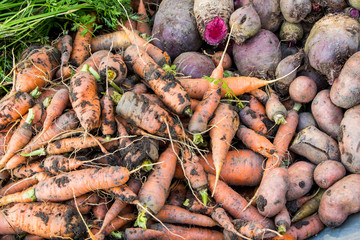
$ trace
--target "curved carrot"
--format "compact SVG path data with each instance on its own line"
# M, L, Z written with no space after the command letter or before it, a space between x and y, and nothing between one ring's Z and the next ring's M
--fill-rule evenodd
M72 77L70 83L70 99L72 106L76 113L81 125L87 133L93 129L98 127L100 123L100 117L101 113L100 100L97 93L97 85L95 77L91 73L87 72L86 64L83 69Z
M187 93L181 85L175 78L172 74L166 72L158 66L155 62L143 49L139 48L135 45L131 45L125 50L125 54L124 58L127 63L131 64L133 71L145 80L145 81L151 88L162 100L171 110L178 114L184 114L191 115L191 104L190 99Z
M155 165L154 169L145 182L141 188L138 195L140 204L148 209L155 214L159 212L164 205L167 197L168 192L175 170L177 159L177 155L179 154L179 150L177 146L172 147L171 144L160 156L158 161L160 164ZM137 220L136 225L146 230L147 213L144 209L140 208Z
M25 92L16 92L14 95L6 96L2 99L8 98L0 104L0 130L5 129L9 123L13 122L26 113L34 104L33 98L27 93Z
M213 158L213 162L215 167L216 172L216 176L215 187L213 188L212 195L213 196L216 190L217 182L220 176L221 169L226 158L227 153L230 147L231 142L235 135L240 123L238 114L230 104L220 103L215 111L213 119L210 121L209 125L212 127L209 133L211 140L211 149Z

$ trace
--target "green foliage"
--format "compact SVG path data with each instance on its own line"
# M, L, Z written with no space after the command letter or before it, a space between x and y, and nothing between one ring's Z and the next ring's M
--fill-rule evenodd
M168 73L170 73L174 75L175 77L176 73L176 65L171 65L171 66L167 64L164 64L162 68L164 70Z

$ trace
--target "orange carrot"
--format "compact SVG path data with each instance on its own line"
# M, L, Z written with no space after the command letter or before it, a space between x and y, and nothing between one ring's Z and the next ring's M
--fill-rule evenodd
M24 92L15 92L17 93L7 96L7 95L2 99L6 99L0 104L0 130L5 129L9 123L13 122L26 113L30 107L31 108L34 104L33 99L28 93Z
M275 146L265 137L246 127L242 125L241 125L237 131L236 134L239 139L249 148L258 153L266 157L271 157L276 153Z
M147 86L143 83L138 83L134 85L131 89L132 92L139 93L144 93L148 92L148 90Z
M253 96L251 96L249 101L249 105L250 109L251 109L262 119L266 118L266 111L265 107L258 99Z
M221 179L228 184L232 185L249 186L256 186L260 183L262 176L262 165L264 158L259 154L247 149L243 149L239 150L233 150L228 152L220 173L220 179ZM204 157L207 159L199 158L199 160L205 171L212 174L215 174L215 170L213 162L212 154L208 154Z
M22 166L18 168L13 169L12 173L15 177L22 178L30 177L34 174L40 172L44 172L44 168L41 166L41 162L39 161L31 163Z
M121 84L121 83L125 78L127 75L127 69L126 65L122 56L118 54L114 55L110 55L103 58L102 59L99 66L98 67L98 71L100 75L101 80L105 81L106 79L110 82L112 81L117 84Z
M39 182L39 178L41 178L41 174L42 175L46 173L36 173L31 177L23 179L17 180L19 181L12 182L6 185L2 188L0 190L0 196L4 196L10 194L23 191L25 189L26 189Z
M154 166L154 170L152 172L148 177L146 182L142 186L138 195L140 204L148 209L155 214L157 214L165 204L171 181L173 177L177 160L177 155L179 154L179 150L177 146L169 145L167 149L162 153L158 161L160 164ZM147 212L143 209L139 207L139 212L137 220L136 225L146 230Z
M248 92L253 96L264 105L265 105L267 101L269 98L268 94L264 91L260 89L255 89L251 91Z
M213 196L216 190L217 182L220 176L221 169L224 162L232 140L235 135L240 123L238 114L230 104L220 103L215 111L214 116L209 125L213 127L212 128L209 133L211 140L211 148L213 160L216 172L216 176L215 187L213 188L212 195Z
M149 36L151 36L151 29L149 26L148 22L148 18L143 0L140 0L138 9L138 13L140 16L137 23L137 27L136 27L138 31L142 34L146 34Z
M136 219L136 215L132 213L128 213L126 214L122 214L113 219L104 229L103 232L99 233L98 232L100 231L96 231L95 235L96 235L96 237L99 235L107 236L108 235L112 232L116 231L122 227ZM97 232L98 234L97 236L96 234Z
M40 236L29 234L27 234L24 239L25 240L44 240L44 238Z
M73 47L70 58L70 63L75 66L77 67L81 65L90 54L90 45L92 40L93 24L94 23L91 23L85 26L80 26L76 34L75 38L73 42ZM92 16L94 18L93 22L95 21L95 17L93 13Z
M58 45L58 49L61 53L61 67L68 64L72 51L73 45L73 41L71 36L69 35L64 35L61 39L61 41L59 41L60 47L60 49Z
M68 130L75 129L78 124L78 120L76 118L74 111L70 111L63 114L58 118L57 118L46 132L40 133L33 138L26 146L22 152L22 154L26 154L38 149L47 144L47 142L59 134L63 132ZM6 169L12 169L16 167L25 162L26 158L18 153L12 157L6 165ZM40 137L39 134L43 134Z
M47 173L51 175L56 175L63 172L67 172L76 169L84 164L84 162L76 159L77 158L68 158L64 156L60 155L53 155L46 157L41 163L41 168Z
M6 151L7 147L8 144L13 134L16 129L15 128L15 122L14 126L10 126L2 130L0 130L0 155L4 155Z
M100 103L101 105L101 130L103 134L104 135L108 138L116 132L116 125L114 113L114 103L109 95L104 95L101 99Z
M134 204L137 200L138 199L136 194L125 184L124 185L116 187L111 188L109 189L105 189L105 191L111 194L114 198L126 203Z
M41 103L37 103L32 107L32 111L34 115L34 118L32 122L32 127L35 132L36 132L40 131L43 127L43 124L45 120L46 116L46 112L43 104ZM27 116L28 118L28 113L22 117L22 118L19 125L21 126L21 125L25 123Z
M96 220L104 220L104 218L108 210L108 203L107 205L108 200L105 198L101 198L98 204L94 206L93 206L92 210L92 214L93 214Z
M48 46L39 46L37 49L32 47L32 50L25 53L26 57L18 64L16 68L15 89L18 92L29 92L33 90L37 87L41 88L45 86L52 78L56 74L56 69L60 63L60 55L59 51L55 48Z
M43 128L42 132L45 132L51 125L55 118L59 117L67 106L69 102L69 92L67 88L63 88L58 91L55 94L46 110L46 117L43 124Z
M261 224L253 222L246 221L241 219L236 219L232 221L236 230L242 234L252 239L269 239L269 238L274 236L274 231L269 229L264 228ZM269 231L268 233L266 232Z
M156 64L151 58L143 49L139 48L138 49L136 45L132 45L125 50L125 62L131 64L133 71L143 78L144 80L151 88L162 100L168 107L176 113L181 114L191 115L191 104L189 96L179 82L175 78L171 73L167 73Z
M256 132L260 133L265 135L267 133L267 129L265 124L262 121L259 115L249 107L247 106L246 106L239 112L240 121L245 125Z
M212 207L204 206L198 198L197 199L189 189L186 194L185 200L182 204L185 208L192 212L199 213L207 215L211 215L212 212L214 208Z
M193 227L189 228L168 224L165 224L166 226L170 231L170 233L163 225L159 224L155 224L150 226L151 229L160 231L165 232L163 236L156 238L159 240L185 240L183 239L190 240L206 239L209 240L223 240L223 235L222 233L217 231L204 228L197 228ZM179 235L181 236L176 236Z
M185 134L179 125L175 123L168 113L158 105L150 101L142 95L131 92L126 92L122 97L117 106L116 111L120 116L138 127L140 127L150 133L153 134L164 137L169 137L169 133L173 138L185 138ZM168 130L167 125L169 127L170 133Z
M38 201L62 201L71 199L74 197L80 196L88 192L100 189L105 189L121 185L127 182L129 178L129 172L126 168L120 167L106 167L101 169L93 168L73 171L68 173L63 173L51 178L39 182L35 189L35 196Z
M257 210L256 208L251 205L245 210L243 211L244 208L248 203L242 196L232 189L225 183L220 180L218 183L218 191L215 191L214 198L218 204L222 204L222 206L229 214L235 218L239 218L243 219L247 221L253 221L261 224L265 227L271 228L274 227L272 220L262 216ZM211 174L208 174L209 185L211 190L213 190L215 182L215 176Z
M154 45L148 42L142 38L137 34L136 33L131 31L128 28L124 27L123 28L128 38L131 43L136 45L140 48L144 49L159 66L163 66L164 64L168 64L170 65L171 60L169 55L164 51L163 51Z
M207 90L204 94L202 101L197 105L196 109L191 118L188 126L188 130L193 133L195 133L194 138L194 144L202 143L203 141L201 134L203 132L207 129L208 121L215 111L215 110L220 102L221 96L221 88L222 82L218 80L223 77L224 70L221 62L213 71L210 78L213 78Z
M94 53L100 50L106 50L115 49L113 50L122 49L126 49L131 44L127 35L125 31L117 31L115 32L114 32L103 35L98 36L92 39L91 44L91 49Z
M59 237L62 238L80 238L86 231L85 226L77 212L73 207L67 205L56 203L36 202L34 203L18 203L3 211L1 217L6 221L2 221L12 226L14 230L26 232L47 238Z
M36 200L34 196L34 188L37 186L35 185L32 186L20 192L18 192L11 194L6 195L1 198L0 199L0 206L4 206L10 204L10 203L19 202L24 203L28 202L32 202L35 200Z
M241 76L239 77L234 77L222 78L221 80L226 83L231 90L232 90L234 95L238 96L251 91L267 85L277 80L273 80L271 81L263 80L253 77ZM179 79L179 81L191 98L202 99L210 84L206 79ZM224 97L227 92L223 87L221 91L221 96Z
M0 161L0 169L4 168L4 167L10 159L14 156L16 152L22 149L30 140L32 136L32 122L34 118L34 113L33 115L32 109L29 109L29 113L27 118L24 124L17 128L11 138L6 152L4 156L3 155Z
M95 77L90 73L87 70L88 65L84 65L83 69L72 77L70 83L70 99L73 109L74 109L82 127L84 128L85 132L88 132L95 128L99 126L100 122L101 109L100 104L100 100L97 93L97 86Z
M204 170L203 166L200 164L199 159L197 156L192 153L190 153L188 149L185 149L183 156L184 160L184 173L187 177L188 181L189 181L191 186L202 196L202 200L205 206L207 205L208 198L207 187L208 189L208 184L207 177Z
M167 223L183 224L187 224L205 227L212 227L216 226L216 222L210 218L205 215L200 214L196 213L193 213L183 208L176 206L168 205L164 205L162 209L160 210L156 216L160 221Z
M183 206L183 203L185 199L186 189L186 187L184 183L182 182L177 182L176 186L173 188L172 189L167 200L167 204L177 206Z
M290 228L291 222L290 216L288 211L286 207L285 207L275 216L274 220L275 224L277 227L279 233L281 234L285 234L288 229Z

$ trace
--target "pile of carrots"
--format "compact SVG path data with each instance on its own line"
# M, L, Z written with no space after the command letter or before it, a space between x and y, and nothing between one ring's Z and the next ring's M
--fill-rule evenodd
M81 27L74 37L65 34L52 46L36 45L25 50L21 60L14 69L15 75L12 90L0 100L0 235L7 240L23 235L25 239L87 239L105 239L109 236L126 239L297 239L321 231L324 226L317 215L312 215L291 226L285 195L289 184L287 166L291 159L288 149L295 134L298 123L298 111L282 102L273 90L262 88L274 82L251 77L239 76L224 78L223 57L209 78L197 79L178 78L161 67L165 64L171 65L170 57L163 51L140 37L141 33L151 34L149 26L142 20L135 25L121 24L120 31L93 37L90 27L85 35ZM225 98L227 85L243 107L238 108L234 101ZM291 202L299 209L312 196L302 196ZM141 0L139 10L145 17L146 11Z

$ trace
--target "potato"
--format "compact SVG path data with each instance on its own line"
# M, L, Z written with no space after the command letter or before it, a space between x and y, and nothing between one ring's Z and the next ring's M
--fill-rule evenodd
M332 138L325 133L321 131L314 126L309 126L298 133L293 141L293 142L289 149L295 153L305 157L313 163L318 164L323 161L327 160L331 160L340 161L340 154L337 142Z
M320 129L332 137L336 139L339 133L340 129L340 123L343 117L343 113L342 109L333 104L330 99L330 90L326 89L319 92L312 101L311 108L312 113Z
M185 52L176 57L173 63L176 67L176 72L181 73L185 76L190 76L193 78L201 78L205 75L210 76L212 72L215 68L215 66L211 58L205 55L198 52Z
M340 226L347 218L349 215L360 211L360 174L351 174L338 181L333 185L325 191L320 202L318 213L321 220L325 225L332 228Z
M357 52L351 56L346 62L342 69L338 78L334 82L331 88L330 93L330 98L333 103L337 106L343 108L350 108L360 103L360 71L359 67L360 59L360 52Z
M346 170L343 164L337 161L329 160L321 162L319 165L317 165L314 171L314 180L319 187L323 188L327 188L334 184L337 181L345 176L346 172Z
M313 184L313 173L316 166L313 164L308 162L302 161L298 161L290 166L288 169L289 177L289 182L290 182L288 191L286 195L287 202L288 201L294 200L296 199L303 196L309 192Z
M230 55L227 53L225 53L224 58L222 64L224 70L230 69L232 65L232 61ZM222 51L216 51L211 57L212 60L215 66L219 66L217 65L219 64L224 52Z
M273 168L269 173L265 175L258 189L258 196L256 201L258 210L261 215L268 217L273 217L278 213L285 207L286 201L285 195L289 187L289 177L288 170L284 168Z
M311 125L317 127L316 121L315 120L313 116L310 112L302 112L300 113L299 114L299 119L297 128L297 132L298 132L307 127Z
M291 98L292 99L297 102L302 103L307 103L313 100L317 92L317 88L316 84L311 78L304 76L300 76L296 78L295 78L290 85L289 90L289 94Z
M160 5L158 11L156 12L152 32L153 39L152 43L161 49L167 52L172 59L184 52L192 51L196 51L200 48L202 41L196 25L196 21L193 12L193 8L194 2L191 0L163 0Z
M343 163L347 170L353 173L360 173L360 113L360 105L358 105L349 109L345 112L343 120L341 121L339 138L338 138L341 157L341 162Z

